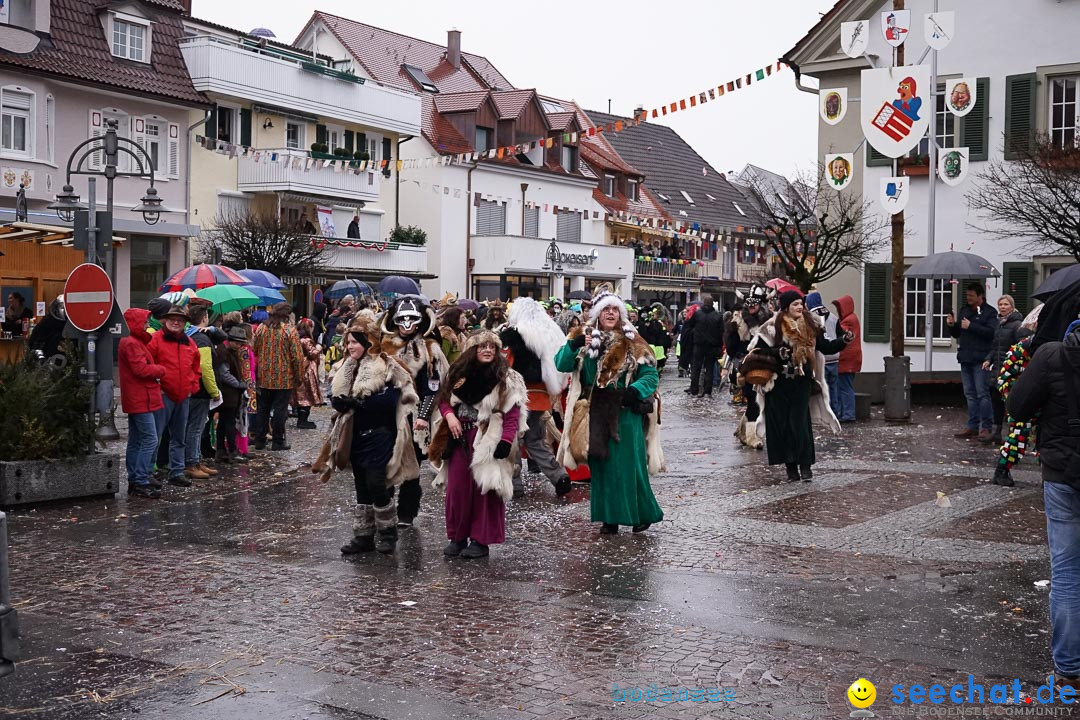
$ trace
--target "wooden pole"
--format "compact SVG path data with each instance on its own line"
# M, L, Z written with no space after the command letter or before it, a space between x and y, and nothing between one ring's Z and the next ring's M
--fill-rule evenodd
M900 357L904 356L904 301L905 297L904 270L904 230L905 226L904 211L893 214L891 221L891 263L892 267L890 324L891 332L891 357ZM901 44L895 51L895 66L899 67L905 65L905 45ZM893 10L905 10L905 0L893 0ZM893 160L894 176L897 171L898 161Z

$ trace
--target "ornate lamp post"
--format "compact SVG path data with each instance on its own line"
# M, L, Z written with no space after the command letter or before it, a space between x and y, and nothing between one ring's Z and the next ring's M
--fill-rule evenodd
M549 292L551 296L557 297L562 294L556 294L555 285L557 278L562 278L563 268L561 262L562 252L554 239L549 244L545 256L545 264L542 269L549 270L550 276Z

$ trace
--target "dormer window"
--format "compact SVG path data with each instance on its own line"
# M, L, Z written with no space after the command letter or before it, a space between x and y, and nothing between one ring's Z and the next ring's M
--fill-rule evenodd
M150 23L144 19L124 14L115 13L110 16L111 24L111 46L112 54L117 57L137 62L150 63L150 52L151 30Z
M561 152L561 163L565 172L570 173L574 173L578 171L578 147L570 145L563 145Z
M638 188L638 180L628 179L627 188L627 198L632 201L639 201Z
M615 197L615 176L607 173L604 177L604 194L608 197Z

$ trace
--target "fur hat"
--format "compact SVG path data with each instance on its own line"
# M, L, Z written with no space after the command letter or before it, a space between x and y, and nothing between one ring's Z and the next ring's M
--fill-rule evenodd
M468 338L465 344L464 351L470 348L479 346L486 343L493 343L497 349L501 351L503 347L501 340L497 334L489 330L482 330L475 333Z
M357 334L358 340L367 347L378 346L381 341L382 330L376 317L370 309L365 309L357 312L350 321L345 331L345 335Z
M750 303L764 304L773 298L777 292L774 289L764 285L754 284L746 291L745 295L741 290L736 290L736 295L739 301L745 304Z
M417 334L422 337L430 334L435 331L436 323L436 314L427 299L420 295L409 294L396 297L382 316L381 331L388 335L397 334L397 328L394 317L400 314L409 314L418 313L420 317L418 324Z
M628 321L628 317L625 301L616 294L613 287L610 283L604 283L597 287L597 291L592 300L592 306L589 312L589 321L594 323L602 309L613 305L619 309L620 317L625 325Z

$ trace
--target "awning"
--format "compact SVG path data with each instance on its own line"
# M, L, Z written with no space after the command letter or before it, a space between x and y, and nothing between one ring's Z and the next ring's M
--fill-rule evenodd
M576 276L599 279L618 280L625 279L625 275L619 274L606 273L594 271L570 269L564 268L562 272L557 274L565 277L570 276ZM553 273L549 270L508 267L505 270L505 274L512 275L519 275L536 276L548 278Z
M700 283L689 284L685 283L659 284L650 283L635 283L636 290L666 291L681 290L694 292L700 289Z
M5 239L17 242L34 242L41 245L58 245L70 248L73 244L73 228L25 222L14 222L0 225L0 239ZM114 235L112 239L114 244L121 244L126 240L122 237Z
M281 192L281 199L291 202L307 204L322 205L324 206L329 204L343 206L347 207L364 208L366 205L365 201L348 199L333 195L322 196L301 194L286 192Z

